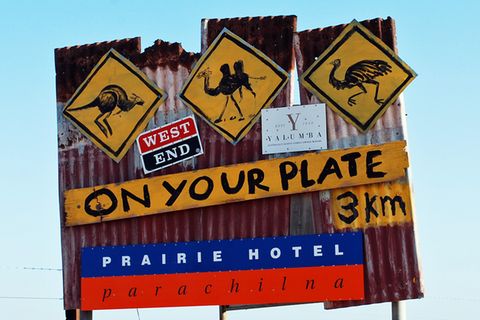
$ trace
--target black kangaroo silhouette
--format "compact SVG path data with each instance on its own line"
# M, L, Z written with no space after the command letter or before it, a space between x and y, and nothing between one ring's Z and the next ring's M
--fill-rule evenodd
M234 63L234 70L235 72L232 76L229 64L223 64L220 68L222 75L222 77L217 87L211 89L209 83L212 72L208 68L198 73L197 78L204 78L204 92L211 96L218 96L220 93L226 96L226 102L219 116L214 121L215 124L221 122L224 114L228 105L229 99L232 100L240 116L239 121L243 121L245 119L239 104L233 95L238 89L241 101L243 97L242 87L244 87L256 98L256 94L251 85L249 79L254 79L263 80L267 78L265 76L259 77L251 77L246 73L244 71L244 64L242 60L239 60ZM237 117L233 116L229 120L233 120Z
M380 105L383 103L383 99L378 99L379 82L373 79L377 77L383 76L391 72L392 68L387 62L380 60L362 60L352 65L346 70L344 80L339 80L335 78L335 73L341 63L340 59L337 59L332 62L333 68L329 76L329 82L335 89L340 90L347 88L359 87L362 91L351 96L348 100L348 103L351 107L357 103L353 98L361 94L368 93L363 83L374 84L376 87L375 95L374 99L376 103Z
M129 98L125 90L117 85L108 85L102 89L95 99L89 103L83 106L71 109L68 111L74 111L97 107L101 113L94 121L107 138L109 133L111 136L113 133L112 129L107 120L117 106L120 110L116 114L130 111L135 105L143 105L144 101L140 97L133 93L131 97ZM102 121L104 125L99 121L103 117Z

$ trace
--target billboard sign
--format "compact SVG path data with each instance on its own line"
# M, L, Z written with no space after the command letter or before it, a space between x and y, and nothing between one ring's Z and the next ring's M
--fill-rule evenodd
M269 154L289 152L310 151L327 149L326 124L326 115L325 104L316 104L312 105L308 105L287 107L262 110L262 154Z
M363 272L363 237L359 232L281 237L151 244L109 247L82 248L81 309L86 310L178 306L219 305L269 303L286 303L349 300L360 300L364 297Z
M221 310L240 308L245 304L323 302L326 308L402 300L423 297L423 287L416 246L415 219L406 151L405 112L401 99L397 99L391 109L386 101L392 99L386 90L392 90L395 67L367 83L353 87L345 86L347 69L365 60L381 60L392 66L385 56L374 56L375 49L396 52L395 22L391 18L362 21L362 25L383 40L376 46L360 32L363 28L340 25L297 32L296 16L202 19L202 49L209 48L204 55L184 50L180 44L159 40L142 52L140 37L55 49L57 93L60 221L64 278L64 307L73 315L75 310L160 306L221 304ZM282 148L267 152L289 152L282 157L262 155L261 124L255 125L263 109L293 105L294 83L287 80L297 70L301 76L311 66L309 76L302 79L303 84L311 80L310 92L300 85L301 104L324 103L328 106L326 121L328 149L319 152L292 151L287 142ZM259 238L363 230L363 275L357 278L358 265L339 266L279 263L287 253L300 256L315 250L302 239L302 249L285 247L281 242L266 245ZM229 252L241 252L228 245L243 237L255 246L262 264L251 266L242 254L233 265L250 267L236 269L226 260ZM277 129L300 130L301 112L293 110L286 115ZM190 115L192 110L203 118L194 133L172 122ZM200 251L175 251L173 241L208 241ZM167 103L157 109L167 94L136 90L138 82L148 85L154 82L171 95ZM370 45L369 56L356 61L343 46L359 50ZM192 156L197 144L205 152L192 160L145 175ZM159 127L142 136L134 150L132 144L146 126L144 120ZM356 282L363 292L332 291L332 282L336 290ZM327 47L333 55L321 65L313 67L318 58L325 58ZM197 242L179 242L176 247L196 248ZM336 114L335 101L339 106L350 112L350 116ZM162 247L167 242L167 251L147 252L151 246ZM349 250L339 243L337 259ZM174 274L169 266L172 261L181 272ZM162 269L148 268L162 262L166 259ZM368 132L358 132L370 128L378 117L377 125ZM341 32L346 28L351 31L348 38ZM132 77L132 70L145 72ZM358 42L358 46L346 43L352 39ZM122 60L116 50L131 61ZM90 104L102 102L102 109ZM305 142L313 150L314 141ZM268 257L279 264L266 263ZM158 104L149 109L157 97Z
M143 133L137 139L137 144L141 157L144 170L145 173L150 173L197 156L203 154L203 151L195 120L193 115Z

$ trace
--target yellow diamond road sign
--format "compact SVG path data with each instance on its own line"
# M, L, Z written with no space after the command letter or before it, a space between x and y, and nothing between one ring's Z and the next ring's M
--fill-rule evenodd
M239 37L225 28L213 42L197 63L178 96L196 113L200 116L231 143L235 144L243 138L258 119L261 113L262 108L268 107L286 83L289 77L285 71L268 57Z
M160 89L150 80L134 65L112 48L108 53L104 55L67 103L63 111L64 116L69 120L97 146L113 159L118 162L122 159L139 134L143 130L158 108L166 98L166 93Z
M301 77L302 84L346 120L354 125L361 131L368 131L383 114L389 106L393 104L400 94L416 76L415 72L406 64L385 44L354 19L340 35L318 58Z

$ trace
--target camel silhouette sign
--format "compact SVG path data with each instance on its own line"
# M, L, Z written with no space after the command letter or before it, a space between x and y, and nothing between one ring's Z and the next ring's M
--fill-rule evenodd
M268 57L239 37L225 28L217 37L202 56L191 73L180 92L179 96L194 112L200 116L231 143L235 144L243 138L258 119L263 108L268 107L288 80L288 74Z
M143 130L158 108L166 98L166 93L160 89L135 66L112 48L108 53L103 56L74 94L64 107L63 114L69 120L98 147L114 160L118 162L122 159L139 134Z
M395 101L408 84L416 77L416 73L396 55L394 51L354 19L337 38L304 73L301 78L301 84L313 93L346 120L363 132L367 131L374 126L376 122Z

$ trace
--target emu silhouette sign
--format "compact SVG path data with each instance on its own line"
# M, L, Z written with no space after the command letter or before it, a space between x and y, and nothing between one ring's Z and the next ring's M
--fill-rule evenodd
M190 75L180 93L179 97L196 113L209 123L212 127L234 145L243 138L260 116L260 111L271 103L288 80L288 74L274 62L258 50L225 28L203 55Z
M318 58L305 72L301 78L301 83L322 101L326 102L328 106L338 113L346 120L362 131L368 131L384 113L389 106L393 104L400 94L415 77L415 72L406 64L385 44L354 19L340 35Z
M64 116L69 120L97 146L113 159L118 162L123 157L138 135L145 127L157 109L166 98L166 94L160 89L129 61L113 49L101 58L99 62L67 103L63 111Z

